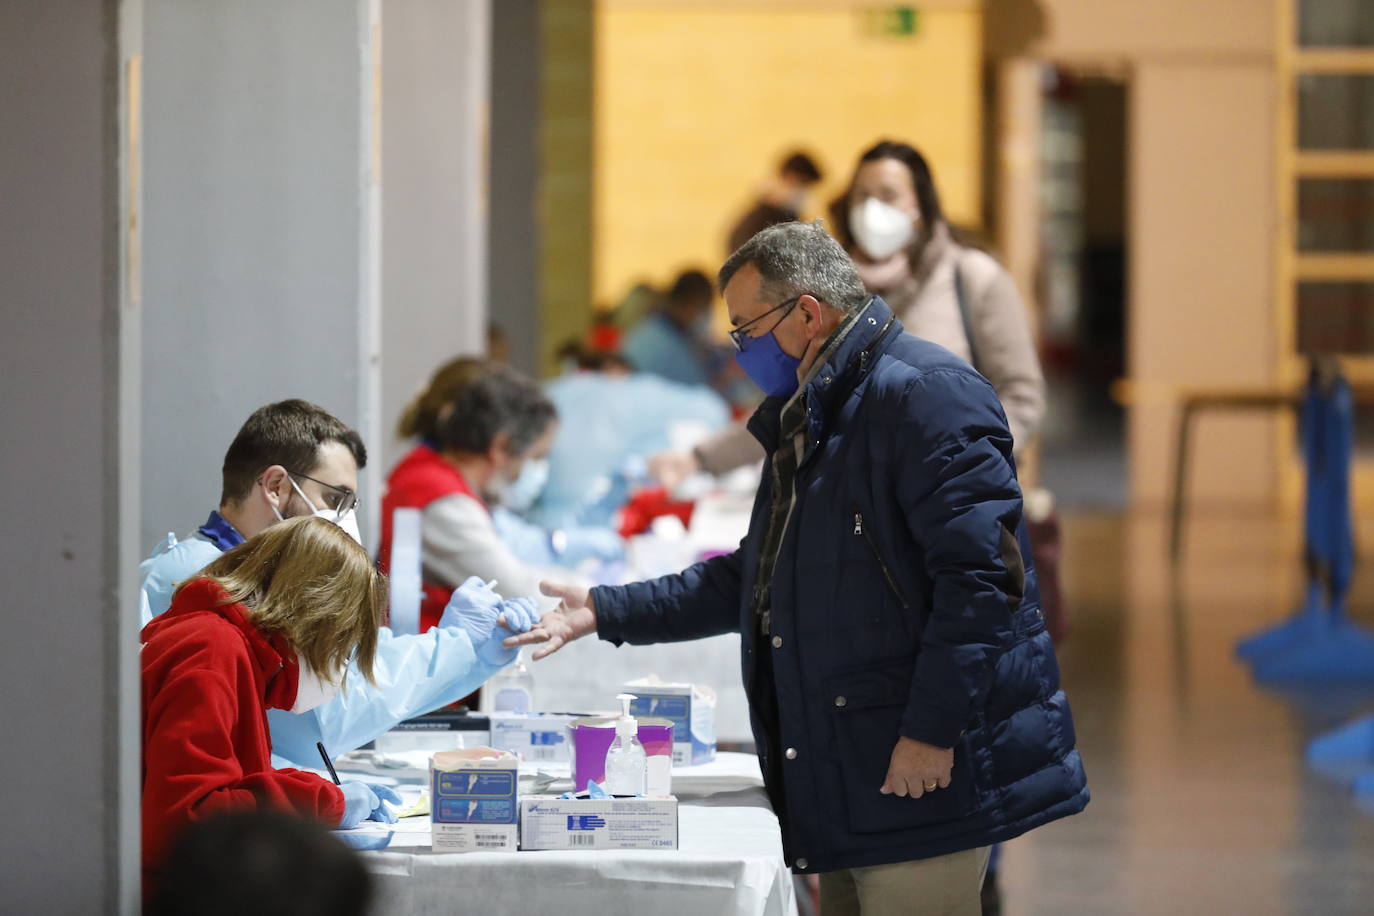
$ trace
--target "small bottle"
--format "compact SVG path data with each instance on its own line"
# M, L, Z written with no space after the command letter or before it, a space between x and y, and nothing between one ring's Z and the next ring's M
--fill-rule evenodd
M642 796L646 794L647 776L647 759L645 751L637 736L638 730L637 720L630 715L630 702L637 698L628 694L621 694L616 697L622 702L623 713L616 721L616 737L607 752L605 767L605 789L611 796Z
M492 677L483 688L481 708L483 712L530 713L534 708L534 678L523 661L523 649L518 653L516 661Z

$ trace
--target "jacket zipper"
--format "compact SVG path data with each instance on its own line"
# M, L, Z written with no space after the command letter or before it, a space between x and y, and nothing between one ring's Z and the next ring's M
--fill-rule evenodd
M869 532L864 529L862 513L855 509L853 534L863 537L879 566L887 585L904 609L908 611L911 607L902 593Z

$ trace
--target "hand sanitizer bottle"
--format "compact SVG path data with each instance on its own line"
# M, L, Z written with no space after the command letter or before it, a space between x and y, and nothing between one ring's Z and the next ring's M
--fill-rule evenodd
M643 796L646 792L647 770L647 759L645 751L637 737L638 727L637 720L630 715L630 702L637 698L628 694L621 694L616 697L621 701L623 712L616 722L616 737L607 752L605 767L605 789L611 796Z
M518 713L529 713L534 711L534 680L525 663L522 648L513 663L492 677L483 687L481 709L485 713L499 712Z

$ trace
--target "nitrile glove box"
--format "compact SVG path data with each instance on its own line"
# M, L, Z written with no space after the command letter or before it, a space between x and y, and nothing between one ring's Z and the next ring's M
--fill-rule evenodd
M491 746L498 749L509 751L522 760L541 762L566 762L570 760L570 745L568 728L571 722L578 717L572 715L537 713L491 713L490 717L491 723Z
M678 848L678 800L674 797L616 798L606 799L565 799L552 796L528 796L520 799L521 850L569 850L624 849L670 850Z
M688 684L662 684L649 681L627 683L623 691L637 696L631 705L631 714L637 717L652 716L670 720L674 725L673 765L678 766L698 765L711 762L716 756L715 710L716 700L713 693L703 688Z
M517 850L519 761L512 755L488 756L490 748L439 752L432 755L430 766L432 845L434 850L447 852L512 851Z
M416 750L439 751L487 746L491 744L490 723L485 715L443 709L402 721L375 740L375 749L382 753Z

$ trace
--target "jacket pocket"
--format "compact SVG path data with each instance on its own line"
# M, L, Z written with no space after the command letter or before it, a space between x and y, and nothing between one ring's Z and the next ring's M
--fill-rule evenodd
M847 811L849 829L858 835L911 829L956 820L969 814L975 807L976 791L967 740L962 738L955 748L950 786L914 798L881 794L895 746L900 738L899 727L909 699L912 665L906 662L828 680L843 786L839 788Z
M878 566L888 588L904 610L910 610L910 604L898 585L889 567L883 557L860 509L856 505L851 508L854 535L862 538Z

